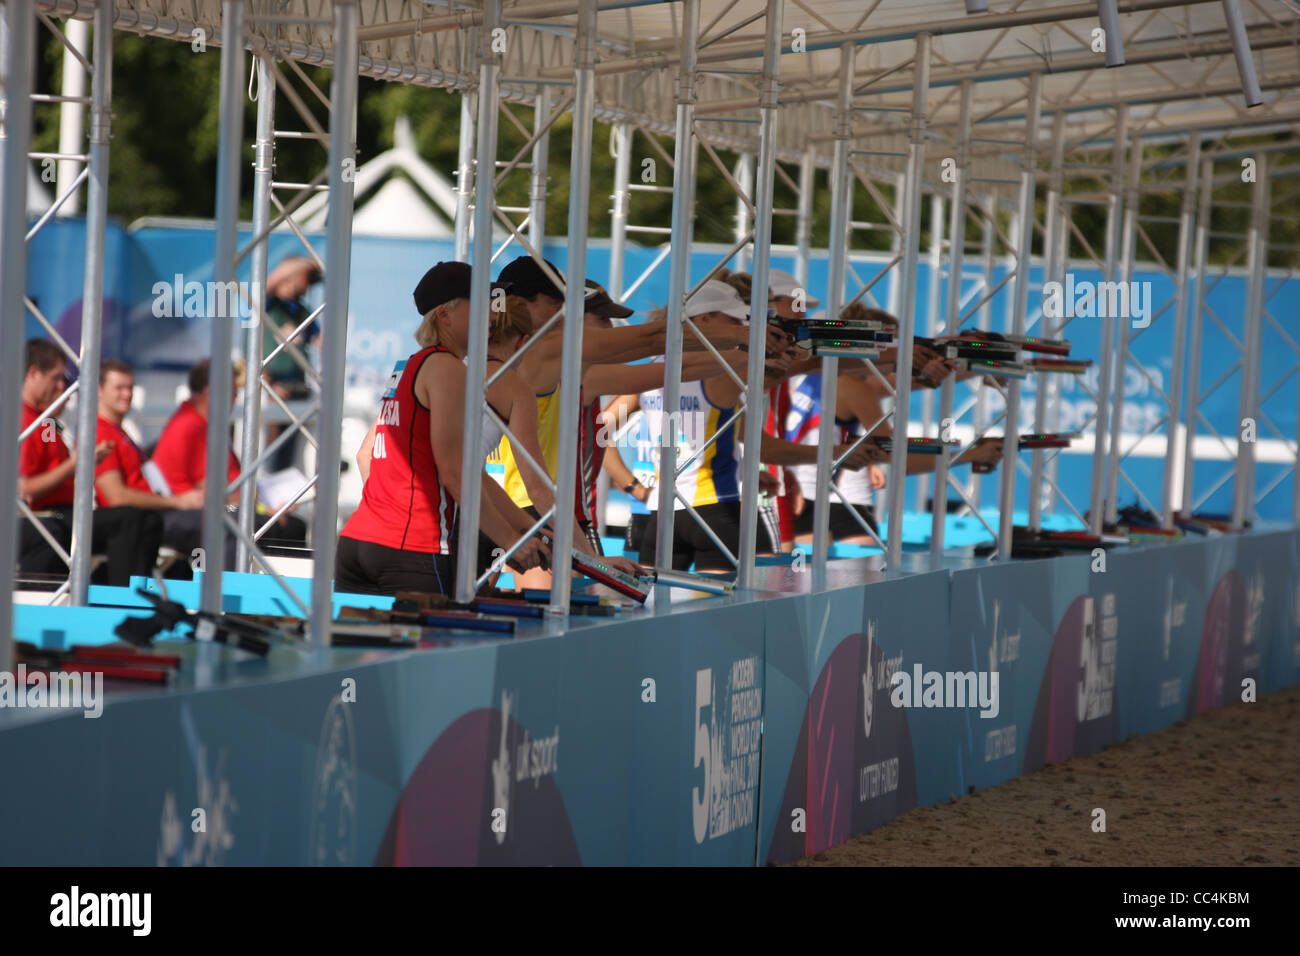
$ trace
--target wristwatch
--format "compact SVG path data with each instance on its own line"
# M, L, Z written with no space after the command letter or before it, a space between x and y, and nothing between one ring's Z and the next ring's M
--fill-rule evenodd
M638 479L634 478L631 482L624 486L622 490L625 494L633 495L635 489L640 483Z

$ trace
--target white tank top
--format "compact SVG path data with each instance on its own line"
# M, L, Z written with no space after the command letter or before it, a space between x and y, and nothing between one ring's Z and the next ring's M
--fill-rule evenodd
M504 437L502 429L496 423L486 409L483 410L482 439L480 446L482 450L481 458L485 461L493 454ZM501 482L504 476L496 474L500 468L499 464L497 469L489 468L489 472ZM488 365L489 375L493 372L493 364L500 364L490 360ZM462 360L468 368L468 355Z
M739 444L736 426L732 426L696 458L677 480L677 489L694 507L739 499ZM680 389L680 412L673 417L677 432L678 467L690 460L733 414L734 408L720 408L709 402L701 381L682 382ZM638 442L638 459L656 463L656 482L666 480L658 472L659 453L668 419L663 410L663 388L640 393L638 398L646 423L645 438ZM658 507L656 490L646 503L653 510ZM674 499L675 510L683 510L682 501Z
M857 505L869 505L873 503L873 493L867 468L856 471L841 467L834 477L835 484L844 497L832 494L831 503L847 503ZM815 465L796 465L791 469L799 483L804 498L810 502L815 501L821 496L817 481L817 469ZM847 428L837 420L834 431L837 443L848 443L862 433L863 426L857 421ZM817 447L819 431L812 429L799 440L802 445Z

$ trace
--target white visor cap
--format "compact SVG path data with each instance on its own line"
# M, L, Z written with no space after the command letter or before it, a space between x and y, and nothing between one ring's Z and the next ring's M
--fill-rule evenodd
M769 270L769 297L794 297L796 290L800 288L795 278L790 274L782 270ZM817 308L820 304L820 300L808 294L805 288L804 293L804 304L807 311Z
M716 280L710 280L702 285L686 302L686 315L691 318L710 312L719 312L741 320L747 320L749 316L749 308L734 288L727 283Z

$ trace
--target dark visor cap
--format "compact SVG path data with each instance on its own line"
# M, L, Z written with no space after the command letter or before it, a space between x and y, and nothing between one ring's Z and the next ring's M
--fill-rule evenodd
M531 299L538 294L545 294L553 298L562 300L564 296L558 287L543 271L540 265L530 256L520 256L503 268L498 278L500 282L509 283L511 287L511 293ZM546 264L561 280L565 279L563 273L547 259Z
M606 319L627 318L634 314L633 310L613 300L603 286L589 279L586 284L584 311L588 314L593 314Z
M439 263L427 271L417 285L413 294L415 305L419 314L423 316L438 306L457 298L470 298L472 269L467 263L455 261L445 261Z

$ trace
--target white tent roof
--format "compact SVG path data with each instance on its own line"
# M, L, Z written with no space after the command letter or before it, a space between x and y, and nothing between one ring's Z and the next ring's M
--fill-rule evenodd
M934 38L929 111L937 139L957 123L960 80L975 79L974 117L996 113L977 135L1014 142L1023 136L1023 100L1030 71L1043 71L1043 113L1070 110L1070 137L1106 134L1116 102L1131 102L1131 134L1166 135L1190 127L1220 130L1265 123L1288 130L1300 122L1300 4L1285 0L1240 0L1266 103L1246 111L1221 3L1210 0L1129 0L1118 4L1127 65L1108 70L1090 41L1097 24L1097 3L1066 0L992 0L990 14L966 15L964 0L785 0L783 7L784 54L780 63L783 110L778 130L782 159L795 159L810 143L829 158L840 44L854 42L857 85L855 137L877 153L904 152L911 68L896 69L913 55L915 32L926 29ZM663 133L672 130L682 3L644 0L599 0L597 119L626 118ZM366 0L360 3L362 74L412 84L467 89L475 83L470 56L482 20L483 0ZM701 125L716 145L753 150L757 142L757 91L766 4L761 0L701 0L699 115L731 119ZM502 73L503 96L530 101L543 84L561 90L572 81L577 0L504 0L507 46ZM330 0L286 0L249 14L250 45L314 64L332 62ZM195 25L206 28L210 42L220 37L220 0L119 0L115 8L119 28L188 40ZM38 0L38 9L89 17L90 0ZM870 164L880 170L901 169L903 159L881 155ZM794 29L801 29L804 52L794 51ZM1050 122L1039 133L1047 142Z
M397 118L394 131L394 147L357 168L354 184L357 203L353 221L353 234L444 238L452 236L456 205L456 194L450 182L419 156L408 118L404 115ZM299 218L309 229L325 229L328 197L321 192L300 207Z
M434 213L424 196L405 179L393 178L388 181L354 213L352 230L355 235L401 236L415 238L449 238L454 234L446 221Z

